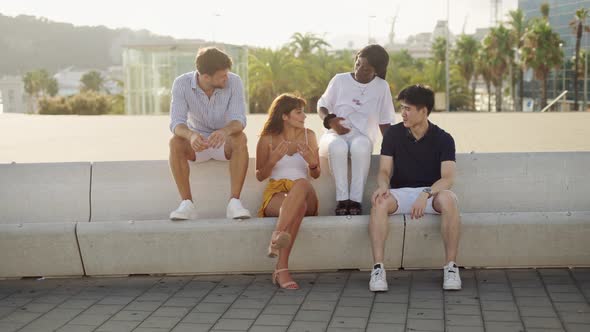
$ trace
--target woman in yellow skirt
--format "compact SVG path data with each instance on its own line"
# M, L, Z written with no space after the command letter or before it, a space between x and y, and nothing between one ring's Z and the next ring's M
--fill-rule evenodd
M290 94L282 94L275 99L269 109L269 115L261 133L257 146L256 159L256 177L260 181L270 178L267 186L263 194L263 202L259 212L259 217L278 217L275 229L272 234L268 249L268 257L279 257L272 278L273 282L282 288L291 289L299 289L297 283L293 281L288 270L288 259L303 217L317 215L318 209L318 199L315 191L308 178L318 178L320 174L318 147L316 136L312 130L305 128L305 100Z

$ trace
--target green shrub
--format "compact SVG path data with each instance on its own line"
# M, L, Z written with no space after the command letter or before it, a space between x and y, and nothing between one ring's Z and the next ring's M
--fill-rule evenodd
M55 115L72 114L72 110L69 103L67 102L66 98L62 97L45 97L38 101L39 110L39 114Z
M110 104L110 108L108 114L119 115L124 115L125 113L125 100L123 95L121 94L117 94L115 95L109 95Z
M71 108L74 114L83 115L98 115L107 114L110 108L110 103L107 96L99 94L91 91L87 91L70 97L67 102Z

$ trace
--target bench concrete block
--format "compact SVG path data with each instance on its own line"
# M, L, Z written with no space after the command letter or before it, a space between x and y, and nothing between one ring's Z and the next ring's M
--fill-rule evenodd
M151 220L167 219L170 212L178 207L180 199L167 161L125 161L123 162L98 162L93 164L92 179L92 221ZM190 163L192 192L200 218L225 218L225 211L230 194L230 182L227 162L210 161L201 164ZM335 187L327 159L321 158L321 176L317 179L310 179L320 200L319 215L332 215L336 205ZM251 158L241 197L243 204L254 216L260 207L263 192L268 180L259 183L255 175L255 159ZM379 164L379 156L373 156L364 198L365 214L370 214L370 197L376 185L376 176Z
M457 179L453 190L459 198L461 212L526 212L549 211L588 211L590 206L590 197L587 190L590 186L590 178L587 174L587 165L590 165L590 152L567 153L551 152L553 153L500 153L478 154L457 154Z
M577 212L518 212L496 213L462 213L462 233L459 247L458 264L467 267L535 267L590 266L590 211L581 211ZM441 268L444 264L444 248L440 231L440 216L427 215L419 220L412 220L406 215L405 243L402 266L406 268Z
M93 172L92 201L93 210L92 221L159 220L168 219L169 213L178 207L180 198L167 161L126 161L124 162L101 162L93 164ZM210 161L201 164L190 163L191 175L191 185L193 196L200 218L204 219L217 218L225 218L225 212L230 193L229 162ZM255 215L260 205L265 184L256 180L254 159L250 159L249 166L241 197L243 204Z
M25 223L88 222L90 214L90 179L91 167L90 163L39 163L37 164L0 164L0 224Z
M276 218L257 218L244 221L238 221L222 219L176 222L169 221L105 222L79 224L78 237L87 275L141 274L166 273L170 274L205 273L271 272L277 260L266 258L266 252L270 237L276 221ZM356 216L349 219L345 217L306 217L303 221L292 253L290 268L294 270L327 270L365 267L370 268L372 260L368 235L368 216ZM403 218L391 218L391 232L387 246L392 252L386 263L389 268L400 267L403 238Z
M78 248L75 231L76 223L67 222L63 223L38 223L6 224L0 225L0 277L44 276L48 277L55 276L83 276L84 272Z

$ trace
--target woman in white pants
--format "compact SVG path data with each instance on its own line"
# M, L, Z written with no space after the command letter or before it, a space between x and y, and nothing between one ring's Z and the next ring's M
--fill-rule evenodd
M362 198L369 170L372 151L379 131L384 134L394 120L394 108L390 88L385 79L389 57L387 51L379 45L374 44L365 47L357 53L353 72L341 73L333 77L324 93L318 102L318 112L327 130L320 140L319 147L320 156L328 158L331 171L335 180L337 205L335 211L335 215L355 215L362 214ZM348 162L349 154L351 159L350 176L351 180L349 185L349 173Z

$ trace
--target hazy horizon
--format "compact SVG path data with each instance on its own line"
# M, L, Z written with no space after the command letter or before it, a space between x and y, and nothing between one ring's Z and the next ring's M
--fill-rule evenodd
M109 28L129 28L135 30L148 30L154 34L165 35L180 39L201 39L234 44L276 48L288 42L294 32L312 32L331 42L335 48L346 47L351 41L353 47L359 47L367 42L369 34L380 44L387 43L393 17L398 13L395 27L396 43L404 42L409 36L424 32L432 32L437 21L447 19L446 0L418 0L413 2L377 0L369 0L362 8L352 2L302 0L290 7L286 4L277 7L277 2L268 0L237 1L231 0L213 5L203 5L203 1L170 0L165 3L141 3L135 0L126 2L107 0L100 2L75 2L60 0L49 2L38 0L23 0L3 4L2 14L10 16L27 15L43 17L56 22L70 23L79 26L105 26ZM465 33L473 33L476 29L491 26L490 0L454 0L450 2L449 17L451 33L460 34L465 26ZM517 8L517 0L504 0L499 17L504 20L507 12Z

